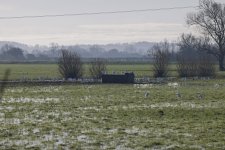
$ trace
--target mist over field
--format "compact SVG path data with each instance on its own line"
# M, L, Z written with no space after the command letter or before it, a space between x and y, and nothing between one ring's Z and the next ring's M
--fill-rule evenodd
M68 50L74 51L78 53L84 58L94 58L98 57L103 58L128 58L132 57L135 58L146 57L147 54L154 44L153 42L147 42L127 43L120 43L101 45L96 44L92 45L91 44L87 45L74 45L68 46L58 45L57 43L53 43L47 46L40 45L30 46L25 44L13 42L0 42L0 55L5 51L7 50L7 46L12 47L20 48L23 53L24 57L27 57L28 54L32 54L36 56L41 55L47 55L45 56L51 58L58 57L60 54L60 49L70 49Z

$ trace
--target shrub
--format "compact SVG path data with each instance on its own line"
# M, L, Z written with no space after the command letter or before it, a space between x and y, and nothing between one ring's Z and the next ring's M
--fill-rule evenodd
M91 65L89 69L90 73L93 78L100 79L102 76L103 72L107 71L106 70L106 61L103 59L98 58L96 59L92 62L91 61Z
M199 68L198 73L198 75L201 77L214 77L216 75L216 71L215 66L213 62L211 57L210 56L206 54L203 54L199 56L199 63L198 70Z
M186 56L182 54L178 54L177 59L177 69L179 77L198 77L196 76L203 77L214 77L215 75L215 67L213 62L209 55L205 54L197 54L197 57L195 58L191 58Z
M193 59L192 60L188 58L186 58L186 56L182 54L178 54L177 59L177 70L179 77L191 77L198 76L198 67L197 60Z
M66 79L70 78L77 79L81 77L82 77L83 69L83 64L80 57L76 52L72 52L67 50L62 50L61 52L61 56L60 56L58 65L60 74Z
M157 44L153 46L153 73L154 77L166 77L168 72L169 57L168 53L169 49L169 43L165 41L164 43Z

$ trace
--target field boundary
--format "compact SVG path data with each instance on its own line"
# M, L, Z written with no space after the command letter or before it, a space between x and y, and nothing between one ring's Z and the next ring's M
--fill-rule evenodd
M8 85L55 85L74 84L121 84L119 83L102 83L102 81L101 79L85 78L81 78L83 79L74 80L76 79L62 80L64 79L58 80L37 80L39 79L32 80L28 79L24 80L12 80L6 81L0 80L0 85L4 83L5 83ZM193 80L200 80L204 81L213 79L214 78L205 77L201 77L183 78L174 77L160 78L155 78L145 77L143 78L135 78L134 83L120 83L123 84L165 84L169 82L183 82Z

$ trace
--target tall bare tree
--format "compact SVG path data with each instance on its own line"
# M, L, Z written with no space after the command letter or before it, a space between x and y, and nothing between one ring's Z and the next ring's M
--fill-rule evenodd
M225 71L224 65L225 49L225 5L218 3L213 0L200 0L199 12L189 14L187 18L187 24L191 26L194 26L199 27L200 31L204 38L205 39L201 41L203 45L204 46L200 49L206 51L210 54L214 55L217 59L219 62L219 67L221 71Z
M91 76L95 78L100 79L104 71L105 73L106 69L106 61L104 59L96 58L92 63L91 61L91 65L89 69Z
M66 79L71 78L77 79L82 76L83 70L83 64L81 60L81 58L76 52L72 52L67 50L62 50L61 52L61 56L60 56L58 65L60 74Z
M166 77L168 72L169 55L169 51L170 47L169 43L167 41L163 41L165 42L159 43L154 45L152 49L153 53L152 52L153 60L153 67L154 77Z

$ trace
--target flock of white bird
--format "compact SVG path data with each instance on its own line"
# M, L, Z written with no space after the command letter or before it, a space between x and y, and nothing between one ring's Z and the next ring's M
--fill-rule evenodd
M180 87L180 84L176 82L171 82L167 84L169 88L174 88L176 90L175 94L176 98L180 99L182 96L183 95L179 92L178 88ZM134 84L134 87L137 88L143 88L141 89L151 88L155 85L151 84ZM198 92L197 91L196 96L199 100L204 99L205 96L203 92L201 91L202 92ZM150 91L145 91L144 93L144 97L146 98L150 96ZM214 87L214 88L218 89L220 86L219 84L215 84Z

